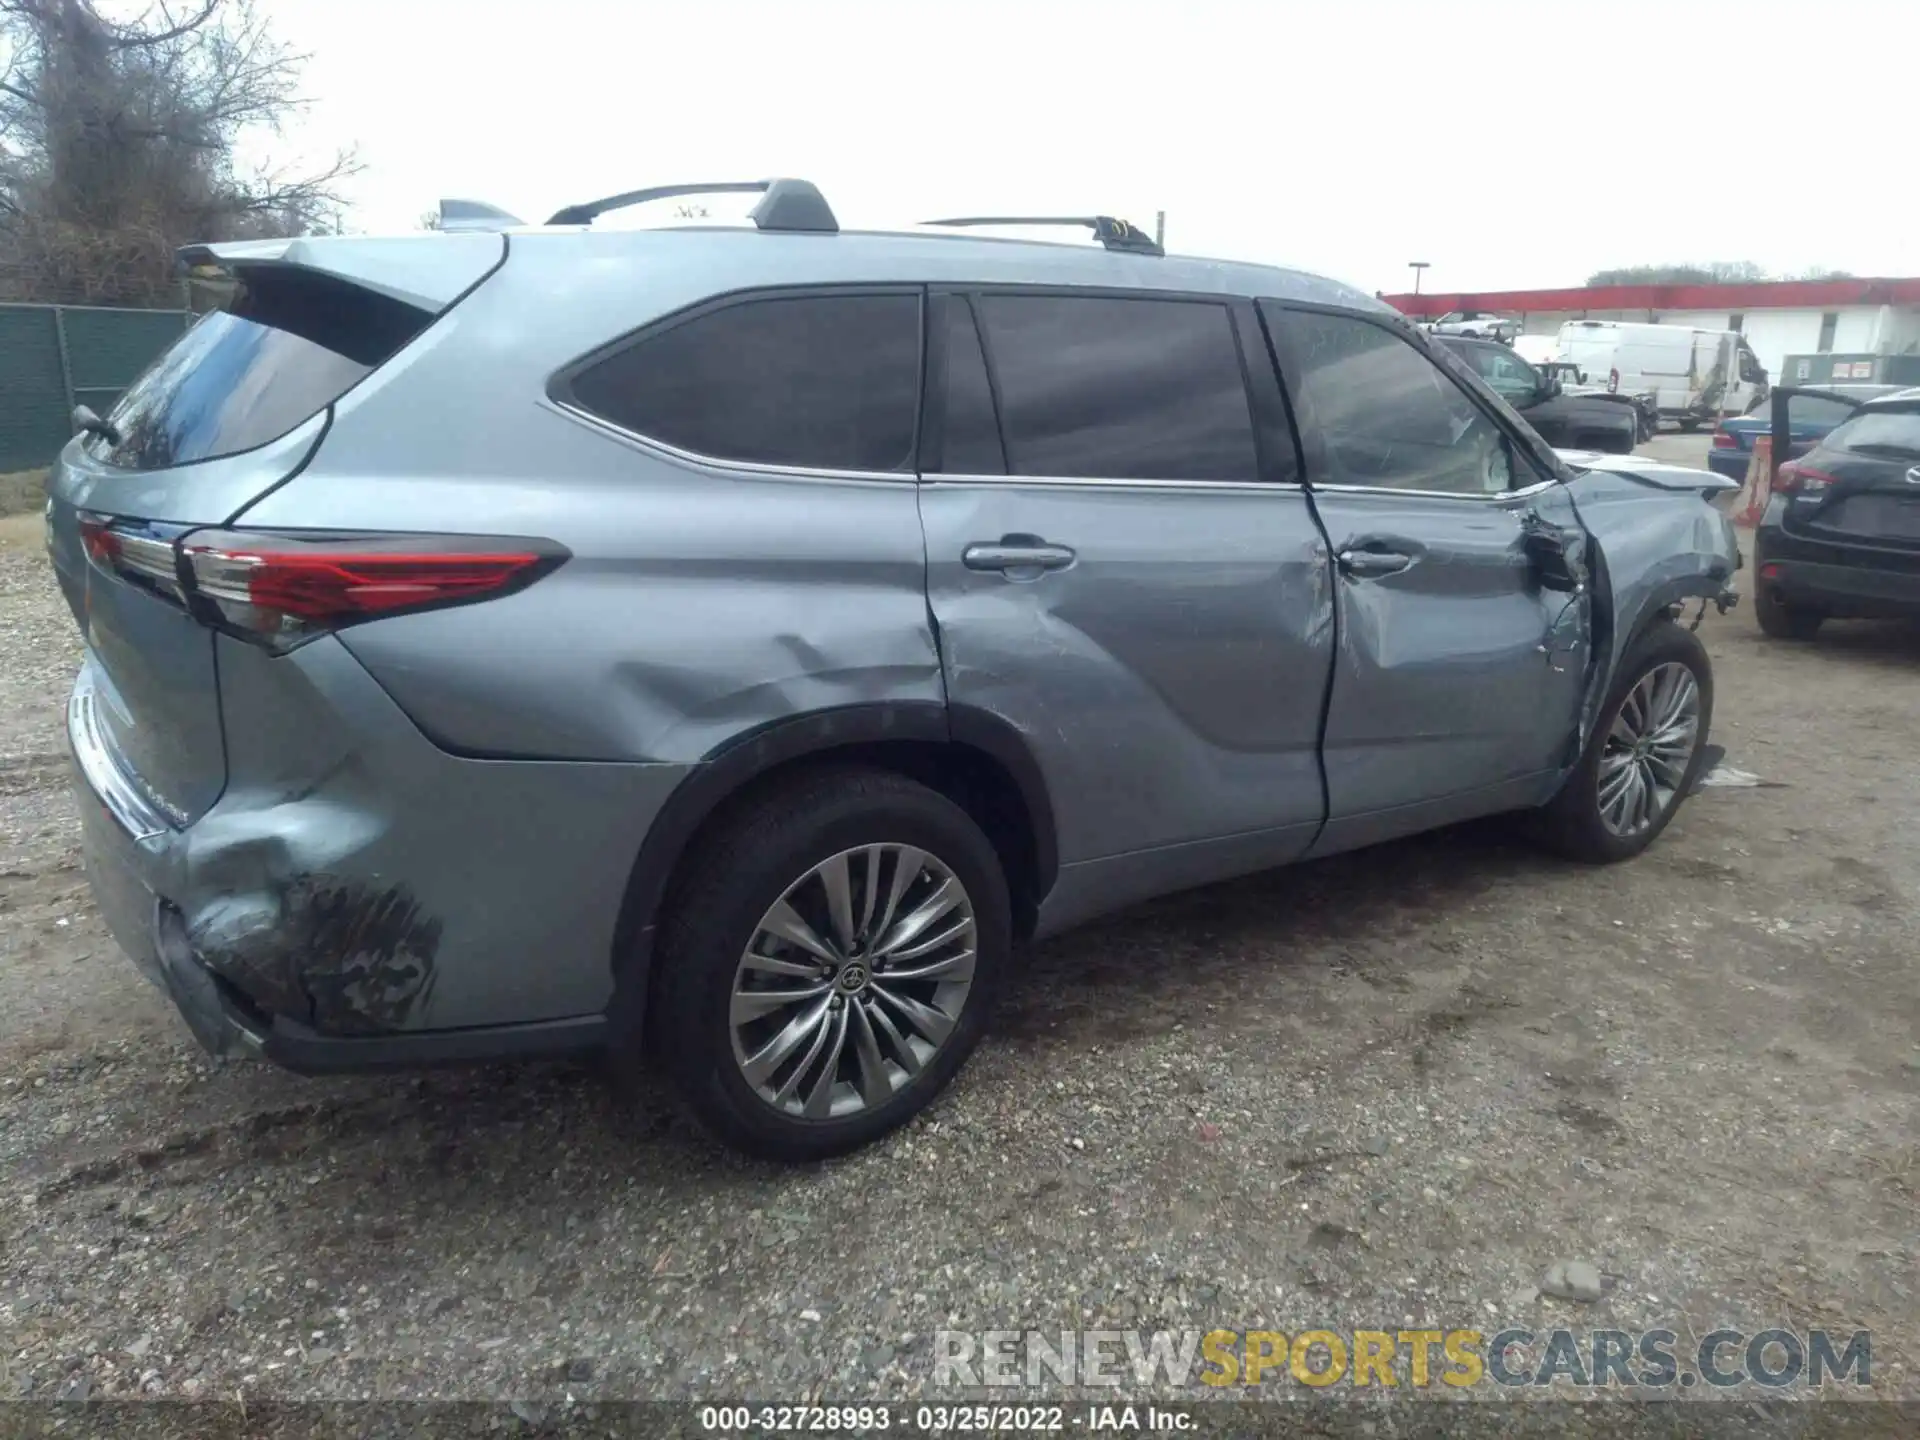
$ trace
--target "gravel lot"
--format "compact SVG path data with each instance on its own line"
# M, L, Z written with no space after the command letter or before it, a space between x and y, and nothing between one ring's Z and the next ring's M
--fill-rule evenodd
M1639 862L1599 871L1543 860L1490 824L1172 898L1043 947L1008 997L996 1034L929 1117L874 1150L820 1169L780 1172L716 1152L651 1095L620 1104L588 1066L543 1066L321 1082L242 1062L215 1069L103 933L79 873L59 717L78 648L27 515L0 528L0 1395L327 1397L909 1399L928 1389L934 1330L1104 1328L1671 1327L1686 1345L1715 1326L1871 1328L1876 1392L1920 1399L1920 997L1918 953L1920 635L1894 627L1836 624L1812 647L1764 641L1745 607L1701 630L1718 668L1716 740L1765 787L1705 790ZM1549 1263L1591 1261L1611 1288L1586 1306L1532 1294Z

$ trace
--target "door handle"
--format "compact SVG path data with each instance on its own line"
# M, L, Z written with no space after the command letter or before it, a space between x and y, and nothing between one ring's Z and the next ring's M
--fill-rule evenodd
M968 545L963 552L962 561L966 568L977 571L1006 573L1022 571L1037 572L1059 570L1069 567L1076 558L1076 552L1069 547L1053 544L1032 536L1007 536L996 542L978 542Z
M1356 578L1372 578L1396 573L1407 568L1411 564L1412 556L1384 551L1347 549L1338 553L1337 560L1343 573Z

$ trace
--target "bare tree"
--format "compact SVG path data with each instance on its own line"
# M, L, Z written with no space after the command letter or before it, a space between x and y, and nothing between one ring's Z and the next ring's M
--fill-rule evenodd
M304 57L275 40L250 0L171 0L161 0L130 20L107 19L92 0L0 0L0 298L140 305L178 303L173 252L190 241L268 237L331 228L339 209L338 184L359 167L346 153L312 174L283 168L245 171L235 157L236 141L252 131L277 133L307 103L296 88Z

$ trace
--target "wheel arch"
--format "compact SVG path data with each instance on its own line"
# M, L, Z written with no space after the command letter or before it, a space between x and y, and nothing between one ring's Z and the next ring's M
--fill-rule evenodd
M833 762L868 764L902 773L953 799L971 814L1001 857L1014 901L1016 930L1027 935L1058 871L1057 839L1052 806L1042 773L1025 741L1009 723L985 710L930 701L900 701L844 706L782 719L737 736L708 754L669 796L641 844L622 901L611 960L616 981L616 1003L644 1003L655 929L677 873L703 830L731 806L802 767Z

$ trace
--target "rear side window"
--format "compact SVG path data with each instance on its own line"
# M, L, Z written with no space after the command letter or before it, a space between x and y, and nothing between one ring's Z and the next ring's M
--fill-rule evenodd
M431 313L321 273L296 268L253 267L238 271L226 305L199 320L131 386L109 417L121 436L117 444L96 438L89 447L97 457L126 468L152 470L241 453L277 439L330 404L404 346L434 318Z
M920 383L920 302L917 292L768 297L725 305L658 330L581 371L571 382L572 397L581 407L625 429L699 455L739 462L839 471L897 472L912 466Z
M1259 479L1251 410L1230 312L1220 304L1201 301L1037 295L985 294L974 300L999 403L1010 474L1033 476L1250 481Z
M1891 409L1860 413L1834 430L1823 443L1823 448L1871 455L1876 453L1920 459L1920 410Z

